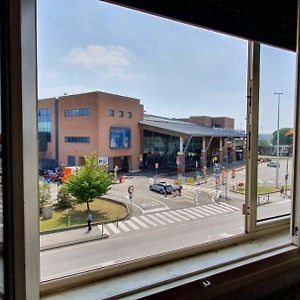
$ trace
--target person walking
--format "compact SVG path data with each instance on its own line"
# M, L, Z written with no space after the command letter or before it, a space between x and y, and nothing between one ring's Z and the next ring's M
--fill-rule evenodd
M88 231L91 231L92 227L91 225L92 221L92 217L91 213L88 213L87 218Z

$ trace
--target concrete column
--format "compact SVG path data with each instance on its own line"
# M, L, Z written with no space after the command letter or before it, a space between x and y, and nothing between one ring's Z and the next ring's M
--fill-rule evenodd
M223 142L222 138L220 138L219 143L220 143L219 146L219 162L222 164L224 160L223 149Z
M207 163L206 156L207 158L206 152L206 148L205 137L203 137L202 140L202 144L201 157L202 165L200 166L203 171L204 167L206 167Z
M180 137L180 143L179 152L181 152L182 154L183 150L183 144L184 140L183 137Z

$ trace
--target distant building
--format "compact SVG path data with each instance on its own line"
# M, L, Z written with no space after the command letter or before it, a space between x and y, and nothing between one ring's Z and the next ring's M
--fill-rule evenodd
M234 120L233 118L223 117L217 117L199 116L191 116L188 118L177 118L177 120L179 120L196 124L209 127L222 128L230 128L234 129Z

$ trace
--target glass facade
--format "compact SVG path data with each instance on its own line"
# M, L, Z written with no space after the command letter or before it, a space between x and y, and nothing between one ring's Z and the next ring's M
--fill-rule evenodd
M90 116L90 108L82 108L80 109L65 110L64 112L64 116L67 117L71 117L86 116Z
M67 136L64 138L65 142L66 143L90 143L90 137L69 137Z
M38 125L39 145L39 151L42 152L47 150L47 143L52 141L51 140L51 109L49 108L41 108L43 109L38 109Z
M129 128L125 128L111 127L110 130L110 147L111 149L115 149L130 148L131 146L131 132Z

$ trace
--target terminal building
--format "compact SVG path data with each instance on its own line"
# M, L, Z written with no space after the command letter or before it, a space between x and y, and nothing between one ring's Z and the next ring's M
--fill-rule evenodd
M139 99L116 95L97 91L74 95L68 95L57 98L42 99L38 101L38 123L39 139L40 169L52 169L61 163L65 166L77 166L83 164L85 155L95 152L100 163L107 164L110 171L116 166L125 171L137 171L141 169L153 169L157 167L161 169L176 169L180 173L190 169L197 168L202 169L211 167L213 162L230 163L244 158L245 134L234 129L234 120L230 118L192 117L185 119L173 119L144 114L144 108Z

